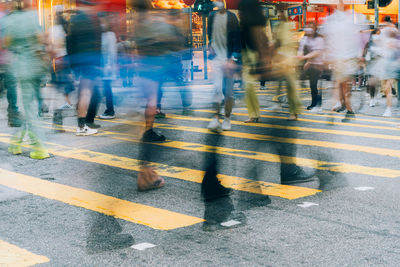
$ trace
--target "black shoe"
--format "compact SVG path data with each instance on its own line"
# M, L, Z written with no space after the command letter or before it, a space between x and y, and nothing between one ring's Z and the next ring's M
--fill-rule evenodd
M307 107L307 110L310 110L316 106L317 105L311 105Z
M300 183L304 183L309 182L314 180L314 173L307 173L303 170L300 168L296 166L296 169L294 173L288 175L282 176L281 174L281 184L286 185L288 185Z
M336 108L336 112L342 112L347 109L345 108L347 107L343 106L341 107L337 109Z
M101 128L101 125L97 124L96 124L93 122L88 123L90 122L86 122L86 124L89 128L96 129Z
M143 134L142 141L145 142L164 142L166 140L165 136L157 133L152 129L151 129L147 131Z
M8 120L8 126L11 127L21 127L22 125L21 121L18 116L14 116L10 117L9 115Z
M158 111L155 116L155 118L165 118L166 116L166 114L160 111Z
M349 120L355 118L355 113L352 111L348 111L346 114L344 119L342 119L342 122L346 122L351 121Z

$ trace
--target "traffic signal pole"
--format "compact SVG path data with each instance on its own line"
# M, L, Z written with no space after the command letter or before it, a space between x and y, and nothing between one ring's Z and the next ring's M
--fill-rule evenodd
M204 79L207 80L208 78L207 61L207 17L205 13L202 14L203 22L203 51L204 69Z
M379 0L374 0L375 17L375 23L374 25L376 30L379 26Z

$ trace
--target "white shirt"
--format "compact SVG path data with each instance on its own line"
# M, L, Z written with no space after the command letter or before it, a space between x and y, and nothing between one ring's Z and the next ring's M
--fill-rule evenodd
M214 19L212 35L212 43L211 45L216 54L217 59L218 58L225 59L227 58L228 49L227 40L227 25L228 15L226 11L223 15L219 12L218 11L215 15Z

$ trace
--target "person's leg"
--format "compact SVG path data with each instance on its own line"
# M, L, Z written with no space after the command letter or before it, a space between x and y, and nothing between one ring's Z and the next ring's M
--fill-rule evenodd
M77 110L78 125L79 129L84 127L86 122L85 120L87 113L90 101L91 101L92 93L93 88L92 81L86 78L81 78L79 89L78 97Z
M4 74L4 86L7 91L8 110L8 114L13 113L13 114L18 113L17 100L17 82L13 74L8 71L7 70Z
M394 81L393 79L389 79L385 81L385 85L386 99L387 108L391 108L392 106L392 89L394 85Z
M400 79L398 79L397 82L397 107L400 107Z
M234 94L233 90L234 84L234 79L235 78L226 76L224 77L223 88L225 90L223 90L225 102L225 108L224 106L225 112L225 116L226 118L230 118L232 111L234 103Z
M289 111L291 115L290 114L289 120L293 120L297 119L297 115L301 113L302 109L302 103L296 89L296 83L295 76L292 72L292 74L289 73L286 77L287 85L287 93L289 105Z
M351 90L348 85L348 80L346 80L341 83L342 95L344 102L346 108L348 112L353 112L351 105Z
M95 85L94 87L93 85L92 94L90 100L90 101L87 112L85 122L86 120L86 124L94 124L94 120L96 116L98 110L98 106L100 101L101 96L99 88L99 86Z
M307 74L309 78L311 93L312 100L311 105L306 109L310 109L318 105L318 83L320 71L319 70L314 68L310 68L307 72Z
M103 83L104 94L106 99L106 110L104 113L109 115L113 115L115 114L113 100L112 85L112 81L110 80L104 80Z

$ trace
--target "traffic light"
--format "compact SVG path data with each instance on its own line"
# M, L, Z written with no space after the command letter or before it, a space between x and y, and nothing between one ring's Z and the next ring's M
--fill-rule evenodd
M379 0L379 7L385 7L389 5L392 1L393 0Z
M213 2L210 0L196 0L196 1L194 5L194 9L193 11L195 12L208 13L213 10L214 6Z

